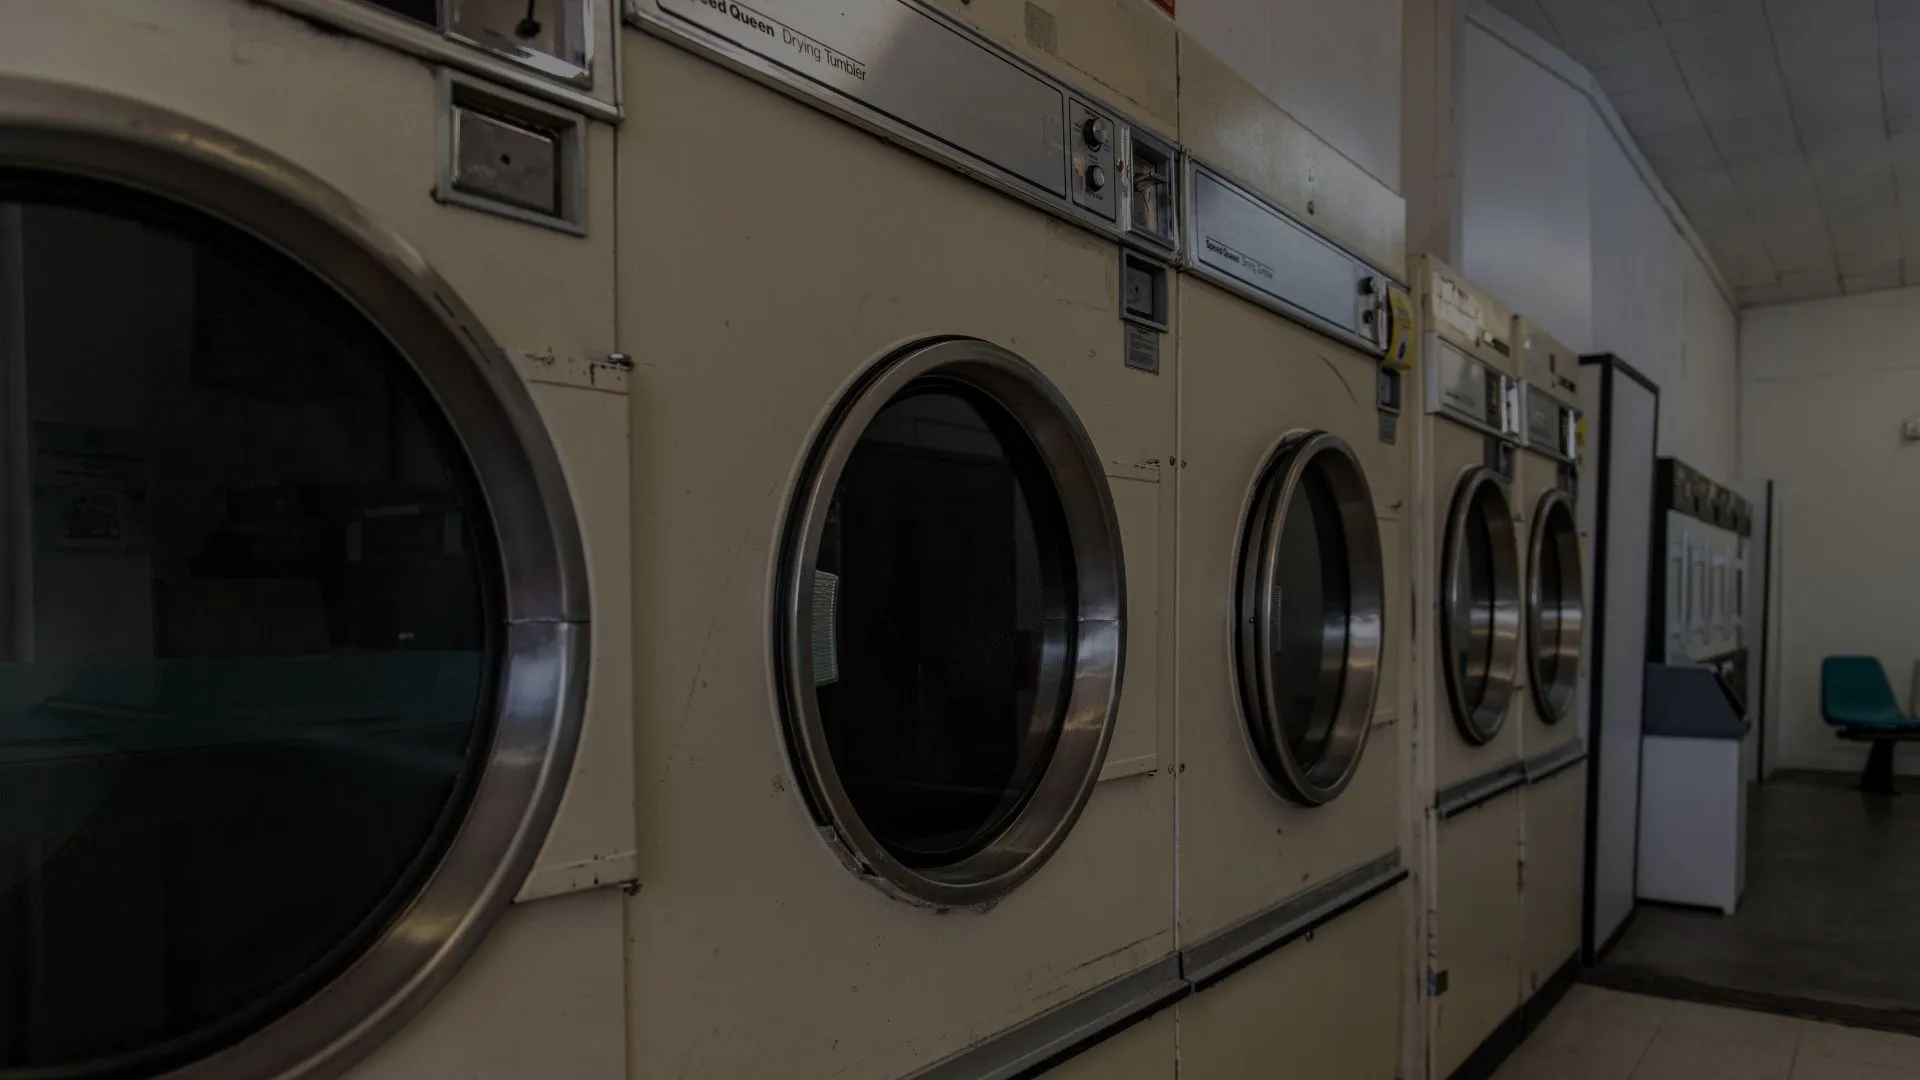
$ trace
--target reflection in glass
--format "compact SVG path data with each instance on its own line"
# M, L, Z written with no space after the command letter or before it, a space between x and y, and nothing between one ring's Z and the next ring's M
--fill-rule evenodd
M816 564L812 653L817 699L835 768L860 819L888 851L910 867L934 867L958 862L990 842L1023 806L1047 765L1064 719L1064 665L1072 647L1072 559L1060 505L1035 448L1010 415L984 392L931 376L911 385L881 409L861 436L834 491Z
M1489 683L1496 606L1495 575L1495 544L1485 503L1477 499L1469 506L1460 545L1455 553L1458 590L1449 603L1455 666L1467 709L1478 709L1485 699Z
M492 631L490 532L452 436L388 341L337 295L278 252L179 207L72 179L0 173L0 243L19 251L18 276L0 276L1 303L25 312L21 349L0 352L0 605L0 1068L71 1077L151 1074L231 1042L288 1009L356 956L403 903L456 824L486 732Z
M1562 647L1562 641L1571 628L1566 626L1567 615L1579 601L1578 594L1569 590L1571 568L1563 566L1559 537L1550 535L1540 547L1537 587L1540 593L1534 628L1536 665L1535 678L1550 687L1572 679L1573 672L1561 669L1573 659Z
M1279 714L1297 766L1309 769L1324 753L1339 708L1341 684L1346 671L1350 596L1346 544L1334 495L1320 469L1306 471L1282 522L1273 599L1279 627L1275 665Z

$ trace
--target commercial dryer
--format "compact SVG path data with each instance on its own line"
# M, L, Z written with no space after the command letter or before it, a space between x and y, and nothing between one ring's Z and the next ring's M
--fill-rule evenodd
M1403 863L1400 849L1404 755L1400 672L1409 643L1405 547L1412 432L1399 422L1400 391L1411 346L1411 305L1393 267L1375 265L1281 208L1272 198L1195 155L1188 167L1188 271L1179 280L1180 369L1179 656L1179 920L1182 954L1198 994L1181 1008L1181 1076L1208 1079L1271 1076L1277 1068L1317 1076L1389 1080L1399 1069L1400 1002L1405 973Z
M1519 392L1523 438L1515 487L1525 545L1522 691L1518 699L1525 782L1522 813L1523 900L1521 974L1523 999L1538 994L1556 978L1570 979L1580 943L1581 895L1584 873L1586 752L1578 714L1584 686L1584 572L1586 544L1576 524L1581 472L1581 415L1578 406L1578 355L1523 318L1515 318L1513 338L1524 358Z
M10 9L0 56L0 593L7 608L0 656L0 1075L621 1077L625 1066L622 882L631 880L626 373L613 336L612 129L610 72L567 68L551 36L496 50L475 35L514 29L468 10L459 28L364 4L301 3L301 15L239 0L80 0ZM556 34L603 35L612 13L592 4L538 9Z
M1422 518L1417 640L1423 641L1419 745L1424 749L1434 798L1426 832L1431 851L1425 893L1433 1076L1448 1077L1519 1006L1520 787L1524 782L1519 724L1513 717L1520 680L1523 580L1514 484L1519 431L1511 312L1431 255L1414 260L1414 284L1419 298L1425 407L1421 435Z
M1170 571L1177 356L1168 344L1167 265L1176 249L1174 152L1145 122L1056 79L937 11L889 0L833 5L649 0L631 7L621 44L627 117L620 134L620 321L635 330L636 653L640 888L628 904L634 1076L869 1077L1012 1075L1070 1055L1175 998L1184 987L1173 948ZM1120 1054L1111 1069L1069 1059L1077 1075L1172 1076L1172 1016L1162 1013L1100 1048ZM1085 59L1090 70L1139 62L1118 53Z

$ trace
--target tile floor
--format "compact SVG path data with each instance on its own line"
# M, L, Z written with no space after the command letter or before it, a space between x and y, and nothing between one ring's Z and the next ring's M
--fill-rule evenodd
M1495 1080L1920 1080L1920 1037L1819 1023L1796 1018L1629 994L1576 984L1535 1033L1521 1045L1495 1075Z
M1915 932L1912 914L1920 904L1920 865L1910 856L1920 845L1920 797L1867 797L1852 788L1855 776L1784 771L1751 791L1746 892L1736 916L1645 903L1597 973L1598 981L1621 990L1694 996L1693 987L1764 997L1808 1009L1832 1003L1837 1015L1876 1016L1883 1024L1920 1030L1920 933Z

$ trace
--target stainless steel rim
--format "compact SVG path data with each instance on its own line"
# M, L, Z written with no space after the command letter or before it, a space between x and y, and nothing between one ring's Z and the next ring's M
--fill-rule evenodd
M1452 711L1459 731L1472 745L1485 745L1498 735L1505 723L1516 682L1520 645L1520 575L1517 536L1503 479L1489 468L1472 467L1459 478L1447 523L1441 571L1440 659ZM1463 603L1470 603L1456 554L1467 541L1468 524L1477 517L1484 521L1492 543L1491 617L1480 635L1488 660L1485 680L1477 700L1472 699L1454 660L1458 650L1453 618Z
M912 344L877 364L842 402L816 440L787 522L780 566L780 610L776 613L774 647L780 674L783 719L796 771L818 820L854 870L896 897L938 908L989 905L1030 877L1057 849L1085 807L1103 763L1119 699L1125 642L1125 577L1117 515L1099 456L1067 401L1036 367L1002 348L974 339L956 338ZM1065 519L1073 562L1074 608L1069 614L1075 633L1056 665L1066 704L1057 741L1024 805L981 850L947 866L911 868L893 855L860 818L833 762L812 678L813 587L811 579L832 498L855 445L878 412L907 386L932 376L982 391L1017 421L1044 461Z
M88 178L160 196L220 219L270 245L326 282L380 328L409 361L457 433L492 520L504 589L505 625L489 749L465 815L446 851L410 901L357 960L290 1011L226 1048L165 1075L181 1080L333 1076L344 1071L402 1025L452 978L505 908L530 870L560 801L582 722L586 679L588 602L583 545L557 457L523 383L475 317L413 247L373 222L343 195L296 165L207 125L123 98L35 80L0 78L0 165Z
M1382 545L1370 487L1356 455L1345 441L1325 431L1289 434L1276 448L1255 483L1242 537L1237 587L1235 671L1246 729L1266 780L1280 796L1307 806L1323 805L1338 796L1355 775L1367 742L1379 683L1384 634L1384 574ZM1280 569L1282 527L1308 475L1321 477L1334 497L1348 566L1348 616L1340 629L1338 650L1322 642L1322 692L1337 695L1335 710L1322 752L1312 760L1301 760L1290 742L1277 703L1280 679L1274 663L1282 632L1272 599Z
M1557 723L1571 713L1577 684L1584 616L1581 554L1572 501L1558 489L1545 492L1536 506L1529 543L1528 620L1529 674L1533 698L1541 719L1548 723ZM1558 581L1546 582L1542 557L1549 549L1557 556ZM1550 610L1546 603L1546 587L1552 583L1557 600ZM1542 628L1547 617L1551 617L1558 632L1548 634Z

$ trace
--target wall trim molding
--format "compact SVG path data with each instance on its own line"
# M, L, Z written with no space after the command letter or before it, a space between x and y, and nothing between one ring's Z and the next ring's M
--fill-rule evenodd
M1516 20L1493 7L1488 0L1467 0L1467 21L1582 94L1604 124L1638 176L1662 208L1672 225L1702 264L1724 302L1738 316L1741 309L1720 268L1678 204L1652 169L1596 78L1587 69Z

